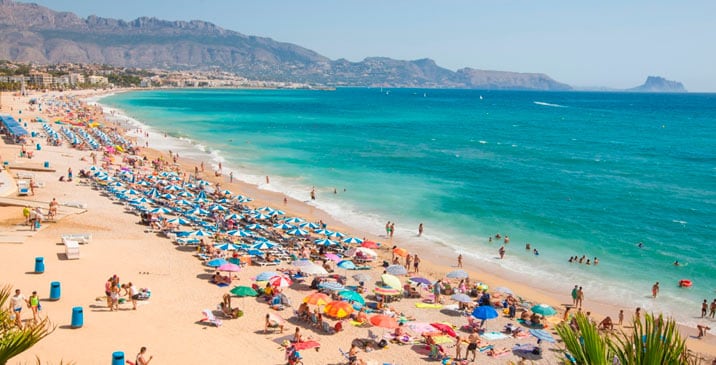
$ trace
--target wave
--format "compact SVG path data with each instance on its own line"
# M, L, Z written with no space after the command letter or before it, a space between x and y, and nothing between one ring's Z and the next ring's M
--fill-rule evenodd
M550 103L539 101L533 101L534 104L544 106L562 108L567 108L567 106L562 105L558 104Z

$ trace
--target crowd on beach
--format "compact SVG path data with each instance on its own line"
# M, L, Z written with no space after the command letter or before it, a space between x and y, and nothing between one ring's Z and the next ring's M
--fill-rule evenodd
M367 363L366 355L386 349L389 344L412 345L427 358L454 364L477 360L478 356L495 359L512 354L521 359L543 357L543 333L532 330L550 330L562 320L576 326L571 310L583 311L584 289L577 284L571 294L573 301L560 318L554 308L525 300L508 288L493 288L471 277L463 268L463 254L457 256L457 269L445 274L421 273L421 256L393 243L396 222L386 222L384 244L331 229L327 223L289 215L275 207L256 207L250 197L224 189L220 164L212 182L205 174L203 161L196 166L193 174L177 164L182 161L177 153L169 151L169 157L148 158L136 144L123 137L120 128L99 126L91 128L75 125L60 137L53 138L53 126L45 127L48 142L62 144L63 139L75 148L92 152L77 176L84 184L122 206L126 214L133 214L145 225L147 233L164 237L177 246L191 247L199 265L207 270L206 282L222 288L240 282L248 285L236 286L214 300L217 310L206 311L205 322L216 325L243 317L245 309L232 305L232 297L252 297L267 310L261 326L263 333L282 333L291 325L296 325L291 339L282 344L288 364L297 363L302 359L301 351L320 348L322 337L351 331L356 334L344 355L350 364ZM131 282L122 283L116 274L105 281L104 299L110 311L117 311L125 301L136 311L138 302L151 297L151 291L139 288ZM100 109L64 97L58 100L42 100L55 114L65 107L75 111L74 118L103 122ZM26 299L17 288L11 301L17 326L22 327L21 310L27 305L33 312L33 321L37 321L41 308L36 292ZM446 310L440 321L428 322L423 310ZM714 318L716 302L710 304L704 299L701 316ZM43 218L42 210L23 212L27 224ZM251 278L239 275L250 265L266 270ZM502 259L511 238L497 234L493 237L504 242L497 252ZM600 329L612 330L615 324L609 315L599 322ZM149 364L144 346L135 359L137 364ZM54 198L47 209L50 216L56 215L58 202ZM506 325L493 328L488 321L499 316ZM500 339L520 340L513 346L500 346ZM574 256L569 261L590 264L589 258ZM76 179L71 168L67 170L66 181ZM625 316L621 310L616 324L621 326ZM539 256L538 250L526 243L526 249ZM383 329L382 337L373 333L371 329ZM424 226L420 222L417 235L422 237ZM700 336L710 328L699 326ZM312 189L309 197L316 200L316 191ZM291 298L300 298L300 303L293 304ZM303 334L312 330L318 337ZM366 338L360 328L369 330ZM641 313L638 307L634 316L639 317ZM529 343L537 337L537 344Z

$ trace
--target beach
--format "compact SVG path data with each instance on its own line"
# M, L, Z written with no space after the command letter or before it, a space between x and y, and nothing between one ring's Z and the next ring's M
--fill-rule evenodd
M290 337L296 327L320 343L320 350L301 351L305 364L346 363L338 349L348 351L354 338L382 337L388 330L376 327L355 327L346 322L343 331L335 334L325 334L305 323L288 320L294 315L291 308L274 312L265 302L252 297L232 298L232 304L245 312L240 319L222 319L222 326L216 327L201 321L203 309L216 310L224 294L235 285L251 285L259 273L277 268L251 265L241 269L231 287L219 287L208 280L213 272L195 256L196 247L176 245L167 237L147 232L138 215L126 213L124 204L108 198L106 192L76 178L71 181L58 181L72 167L76 177L81 168L87 170L92 164L90 152L71 148L65 143L61 146L48 146L40 137L27 148L40 144L32 159L20 158L20 146L3 143L0 148L1 159L10 162L11 170L2 173L6 184L13 184L18 171L32 166L35 180L45 185L35 189L35 195L21 198L47 205L55 197L60 203L63 217L52 223L44 223L37 233L23 225L22 207L3 207L0 218L9 243L0 243L3 260L3 283L22 290L25 295L37 289L42 302L42 316L48 316L57 328L51 335L28 351L13 359L10 363L29 363L37 356L44 362L74 361L79 364L108 363L114 351L124 351L128 360L133 360L140 346L146 346L155 363L218 363L225 361L283 363L285 354L281 344ZM456 257L451 251L441 254L407 243L405 237L391 239L352 228L351 222L342 222L313 206L291 198L284 204L284 195L236 180L229 182L226 174L216 178L207 160L206 170L201 177L230 191L252 197L251 207L269 206L312 222L324 221L331 230L383 243L380 255L369 272L373 280L379 280L384 268L378 264L390 259L392 246L397 245L421 256L420 275L435 280L456 269ZM534 288L525 283L507 278L494 268L478 270L475 262L466 257L464 270L491 287L506 287L535 304L544 303L562 311L564 303L570 303L569 293L557 293ZM131 282L141 288L151 288L151 297L132 310L130 302L122 304L119 311L110 312L104 301L104 284L111 275L117 275L122 283ZM468 334L459 330L467 320L441 308L416 308L422 300L405 298L393 304L395 310L425 323L448 322L456 326L461 337ZM414 345L391 344L386 349L360 353L359 358L378 363L420 363L427 360L427 352ZM28 99L50 95L9 96L4 93L2 113L27 121L37 117L52 121L54 116L28 110ZM711 332L701 339L692 338L696 329L681 327L690 349L710 359L716 354L716 340ZM62 234L92 234L91 242L80 246L80 260L65 260ZM615 316L619 309L605 304L593 304L587 296L584 307L597 322L607 315ZM263 334L266 313L278 314L287 320L283 334L275 333ZM295 309L305 296L313 292L308 287L307 283L295 283L284 291ZM494 347L511 349L517 344L536 344L535 337L488 340ZM537 363L556 363L563 355L550 349L559 349L561 344L542 344L544 351ZM501 364L520 359L511 351L502 357L492 358L483 353L477 354L480 363ZM84 326L70 329L72 308L77 306L84 308ZM139 154L151 161L159 157L171 161L168 152L142 148ZM49 287L54 280L62 284L62 298L58 301L48 301ZM190 176L201 162L179 158L178 167ZM510 320L501 316L486 323L489 330L499 332ZM33 274L34 257L44 257L46 268L43 274ZM349 286L357 283L349 277L355 272L336 269L337 274L347 274ZM42 133L41 124L28 122L27 129ZM63 208L66 202L81 202L82 209ZM444 346L449 354L455 354L450 339ZM87 98L93 92L79 92L76 97ZM278 268L292 268L289 261L283 261ZM9 189L5 196L16 198L15 190ZM45 160L54 171L43 171ZM629 320L634 308L624 308ZM117 155L115 168L120 166L121 155ZM23 319L32 317L23 309Z

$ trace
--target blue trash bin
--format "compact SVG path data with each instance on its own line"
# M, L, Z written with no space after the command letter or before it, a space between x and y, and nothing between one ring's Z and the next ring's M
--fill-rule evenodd
M50 166L50 165L49 161L45 161L44 164L44 168L49 168Z
M50 294L50 300L56 301L60 299L61 295L61 286L60 282L56 281L52 282L51 281Z
M118 351L112 353L112 365L124 365L125 363L125 356L124 352Z
M31 133L31 137L34 137L32 138L36 137L36 132L32 131Z
M83 308L81 307L73 307L72 312L71 327L74 328L81 328L83 325Z
M44 261L44 257L36 257L35 260L35 273L44 273L45 269Z
M36 144L36 150L38 150L38 151L42 149L40 144L38 144L40 143Z

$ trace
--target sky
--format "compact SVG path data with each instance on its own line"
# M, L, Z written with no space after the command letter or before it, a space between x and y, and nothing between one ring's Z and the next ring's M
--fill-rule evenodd
M168 20L205 20L234 31L297 44L333 59L344 58L356 62L366 57L383 56L399 59L432 58L441 66L453 70L465 67L493 70L545 73L556 80L578 87L594 87L627 88L639 85L651 74L682 82L689 91L716 93L716 0L672 1L668 0L598 1L434 0L258 0L254 1L234 0L32 0L53 10L74 12L83 18L90 15L128 20L147 15Z

